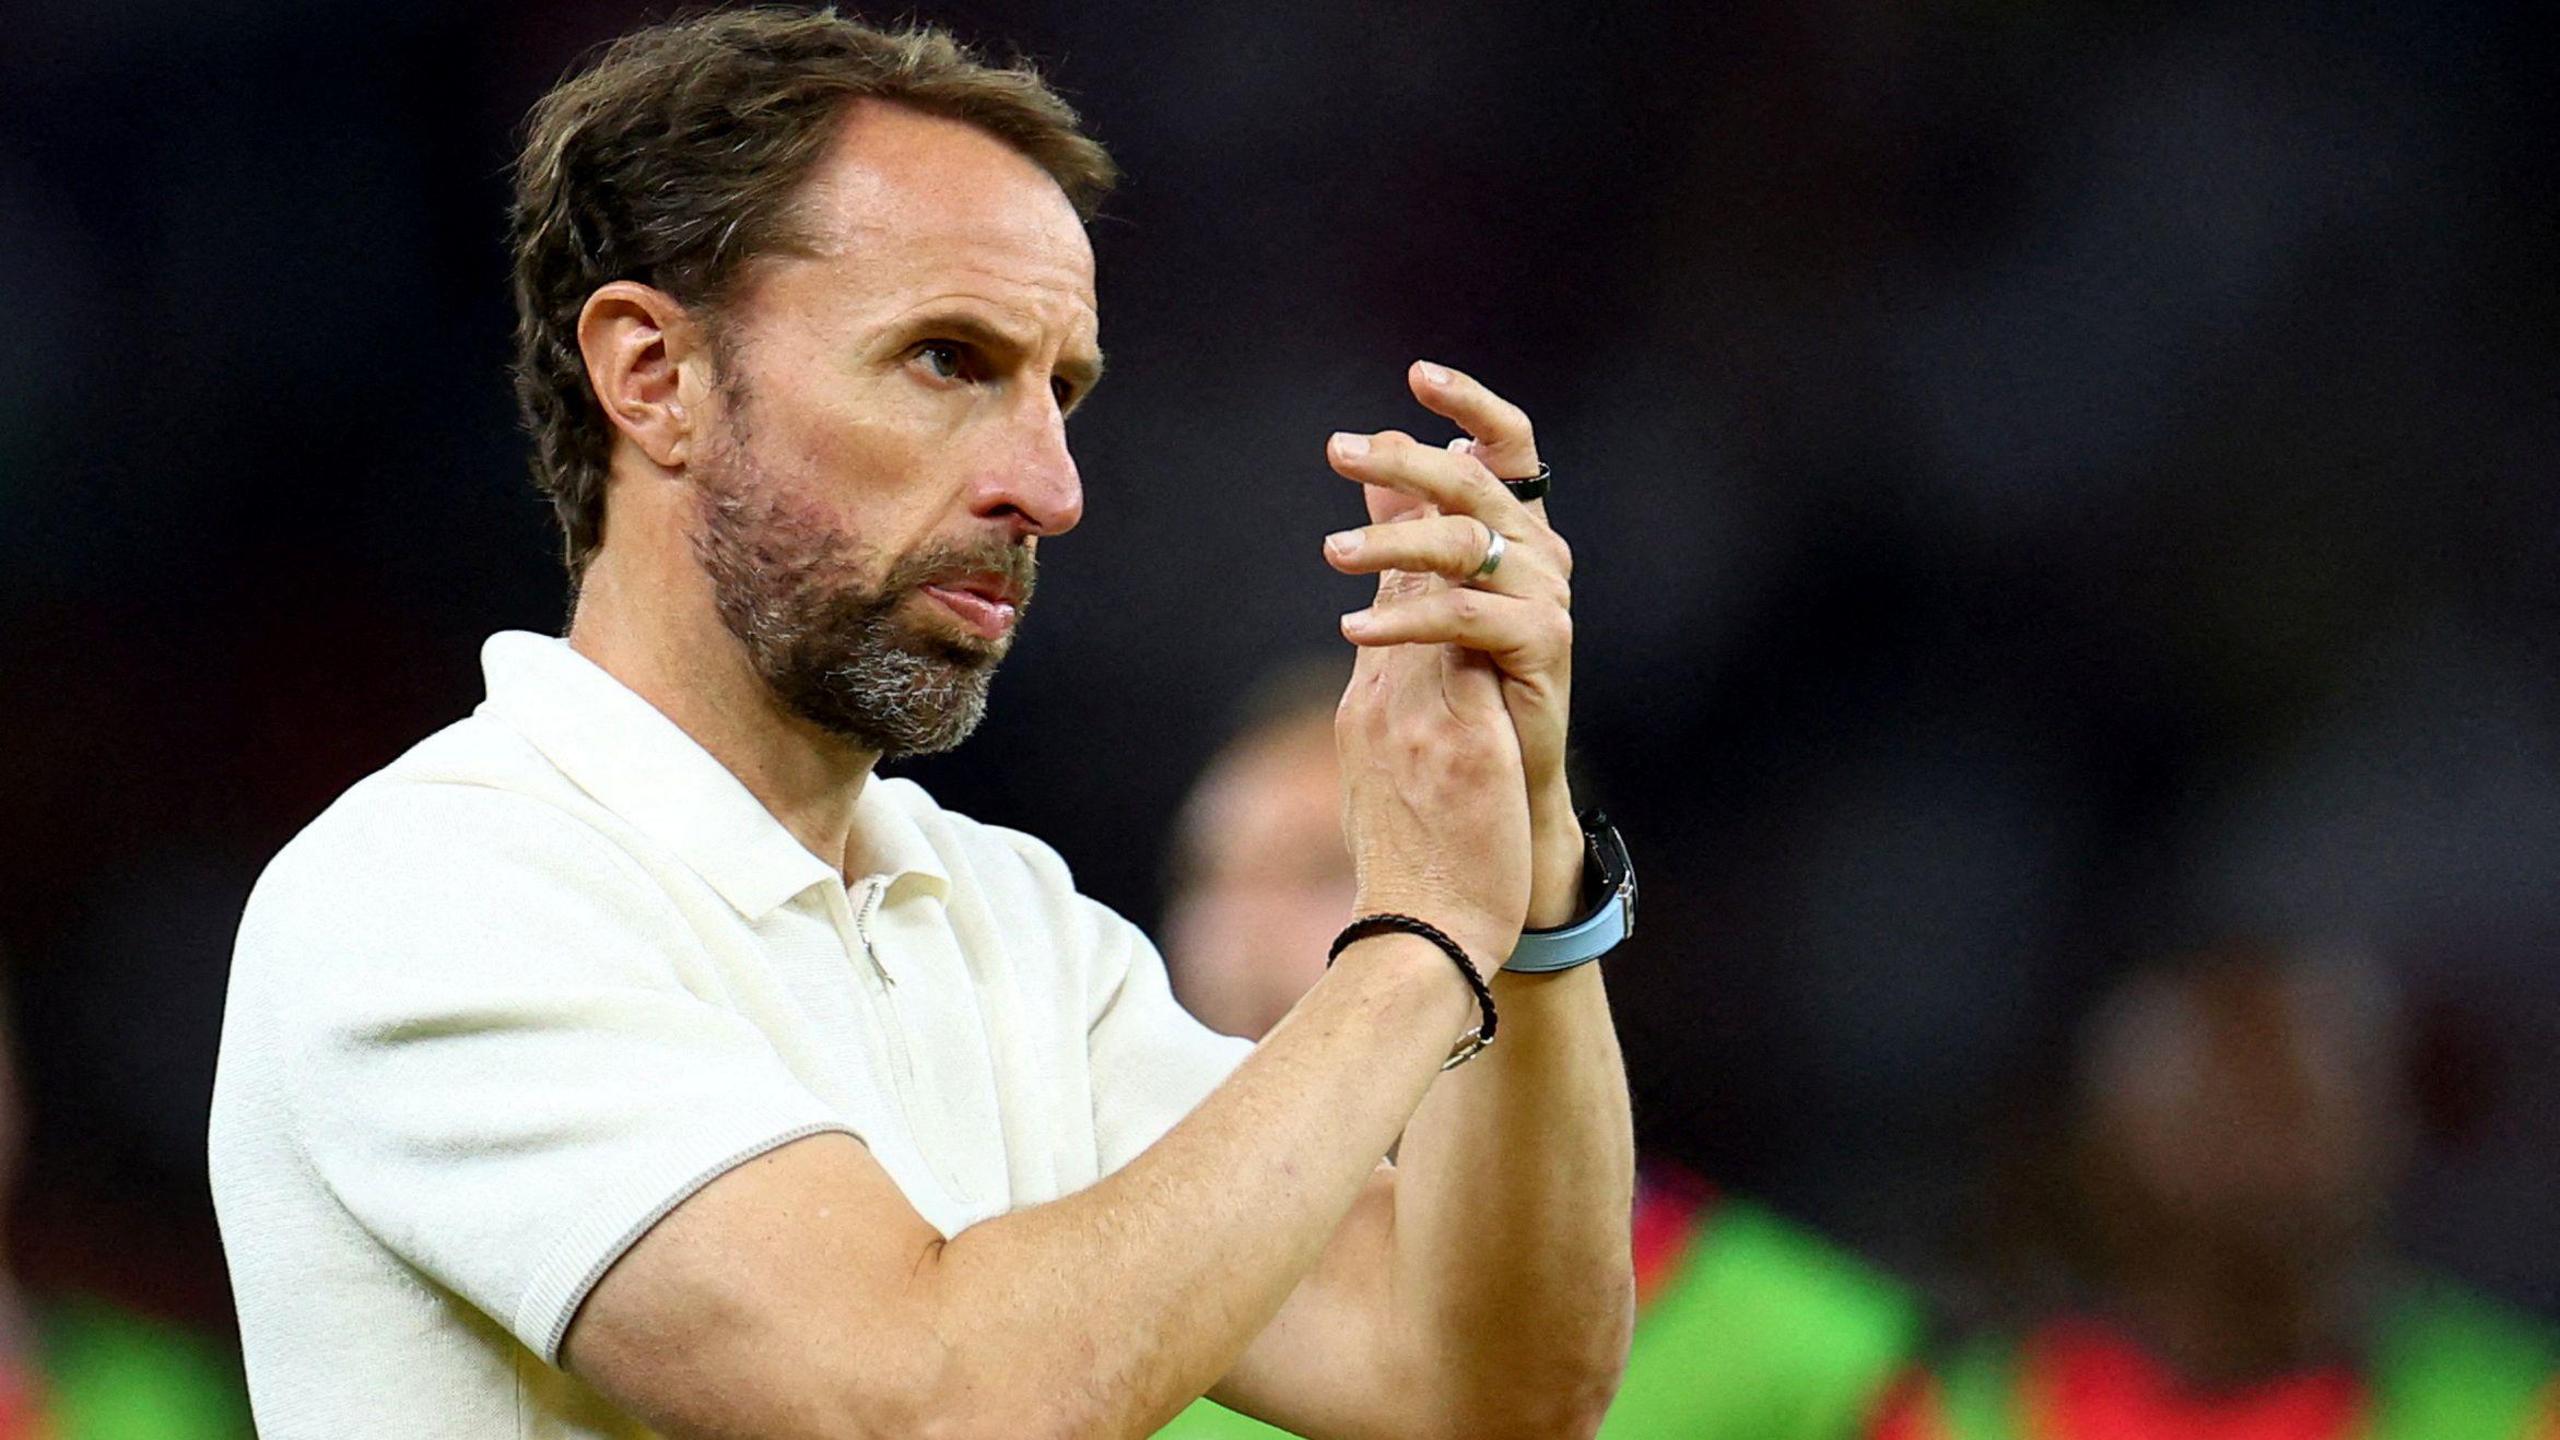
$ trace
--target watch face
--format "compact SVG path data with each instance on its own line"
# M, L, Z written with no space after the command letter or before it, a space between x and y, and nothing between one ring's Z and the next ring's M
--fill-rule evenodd
M1632 900L1634 877L1631 862L1619 832L1601 810L1586 810L1579 818L1585 831L1590 859L1597 868L1604 889L1624 892Z
M1638 889L1632 864L1620 833L1601 810L1594 808L1582 812L1578 817L1585 831L1588 860L1597 880L1599 893L1614 900L1621 912L1620 940L1633 933Z

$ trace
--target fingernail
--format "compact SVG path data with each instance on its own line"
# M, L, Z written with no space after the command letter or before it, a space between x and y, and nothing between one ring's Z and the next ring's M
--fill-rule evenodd
M1363 536L1359 530L1347 530L1327 535L1325 542L1326 549L1337 558L1347 560L1356 558L1363 546Z
M1341 626L1346 633L1355 634L1365 633L1375 621L1371 610L1365 609L1347 613L1341 617Z
M1418 366L1422 378L1428 385L1441 386L1450 383L1450 372L1438 365L1428 362L1420 362Z
M1365 456L1370 448L1370 441L1367 436L1344 432L1336 432L1331 438L1331 444L1336 454L1350 459Z

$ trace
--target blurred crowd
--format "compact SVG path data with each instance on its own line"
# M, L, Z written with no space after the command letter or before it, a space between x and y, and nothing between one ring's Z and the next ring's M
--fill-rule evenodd
M2113 977L2065 1031L2054 1069L2025 1094L1975 1199L1978 1245L1946 1250L1915 1276L1851 1251L1751 1197L1730 1194L1658 1153L1643 1169L1631 1226L1640 1301L1632 1355L1604 1440L2560 1440L2560 1330L2408 1256L2392 1232L2416 1140L2411 1039L2393 984L2368 954L2237 936L2204 950L2145 958ZM1309 665L1273 674L1202 776L1176 822L1164 940L1175 993L1204 1021L1258 1037L1317 979L1319 953L1353 891L1354 871L1337 823L1331 703L1340 667ZM1203 1401L1164 1433L1166 1440L1239 1440L1276 1433Z
M1295 997L1337 917L1321 727L1279 725L1331 683L1334 615L1361 602L1316 550L1358 507L1317 449L1330 429L1423 424L1398 379L1417 355L1467 365L1535 414L1577 555L1581 788L1622 823L1646 887L1640 934L1610 965L1647 1154L1683 1226L1757 1206L1899 1297L1872 1310L2014 1329L2136 1292L2192 1321L2139 1326L2174 1365L2213 1370L2216 1302L2170 1270L2245 1274L2255 1214L2339 1207L2320 1237L2341 1274L2384 1256L2524 1315L2560 1312L2560 492L2560 160L2549 42L2523 3L2343 4L1109 4L999 0L899 7L1044 61L1132 175L1096 231L1112 379L1074 426L1089 518L1059 544L984 731L958 753L905 767L951 806L1052 840L1090 890L1158 933L1204 1018L1252 1034ZM230 1321L204 1187L202 1130L231 929L259 865L339 789L472 704L481 635L559 623L563 592L508 400L502 209L512 127L577 53L657 9L617 0L279 0L211 6L0 3L0 915L15 1077L0 1084L10 1286L0 1290L0 1437L18 1392L219 1395ZM2121 1214L2068 1205L2094 1168L2135 1201ZM1286 872L1219 889L1236 856ZM224 1435L223 1401L172 1399ZM1229 965L1186 963L1216 933Z

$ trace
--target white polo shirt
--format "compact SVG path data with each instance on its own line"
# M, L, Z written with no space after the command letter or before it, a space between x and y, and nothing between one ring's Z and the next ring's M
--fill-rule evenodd
M348 792L271 862L248 903L231 978L209 1142L213 1187L239 1309L251 1394L264 1438L645 1436L555 1365L561 1337L590 1287L645 1229L714 1176L785 1141L828 1129L857 1135L925 1218L944 1233L1088 1186L1146 1148L1222 1079L1250 1047L1196 1024L1171 998L1159 956L1135 927L1076 891L1064 863L1035 839L944 812L912 781L871 779L859 800L854 850L870 871L849 887L668 718L557 639L507 632L486 643L487 703Z

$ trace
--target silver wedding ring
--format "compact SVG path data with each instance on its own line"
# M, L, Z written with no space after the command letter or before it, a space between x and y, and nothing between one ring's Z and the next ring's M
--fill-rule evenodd
M1486 524L1489 540L1482 560L1470 578L1479 579L1491 576L1498 570L1507 548L1507 541L1503 534Z

